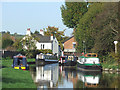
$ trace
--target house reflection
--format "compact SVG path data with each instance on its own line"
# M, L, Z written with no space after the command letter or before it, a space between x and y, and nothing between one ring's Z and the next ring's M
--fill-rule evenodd
M46 88L44 87L49 88L57 87L58 83L58 73L59 75L58 66L59 68L58 64L47 64L49 65L41 66L36 66L36 71L34 77L32 74L35 84L36 82L37 87L40 88Z

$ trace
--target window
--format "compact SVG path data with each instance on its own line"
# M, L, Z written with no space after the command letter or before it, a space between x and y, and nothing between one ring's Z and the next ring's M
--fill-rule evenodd
M41 50L42 48L42 43L41 45Z
M44 48L44 43L43 45L43 50Z
M77 47L76 46L76 44L73 44L73 48Z

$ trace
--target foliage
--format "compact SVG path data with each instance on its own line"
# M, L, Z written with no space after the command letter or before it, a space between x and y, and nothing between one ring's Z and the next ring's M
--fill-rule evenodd
M0 49L2 49L2 33L0 33Z
M33 40L35 39L31 36L27 36L26 34L26 37L21 40L21 43L24 51L26 51L26 55L29 59L32 55L31 50L36 50L36 44L35 46L36 40Z
M60 45L61 49L63 49L63 47L62 43L65 39L66 38L68 37L64 37L64 34L65 30L61 31L59 31L59 28L48 26L48 28L46 28L45 35L50 36L51 36L52 33L54 37L55 36L57 39Z
M39 32L37 30L33 33L35 34L39 34Z
M70 28L72 28L76 27L76 26L79 22L79 21L82 17L87 11L87 3L85 2L65 2L65 7L63 4L61 8L62 18L64 25L65 25Z
M7 48L7 47L12 45L13 43L14 42L10 39L6 39L2 41L2 47L3 49Z
M14 43L12 39L11 38L10 34L8 33L4 33L2 36L2 48L5 49L9 46L13 46L11 45Z
M102 3L93 3L91 7L88 8L88 10L79 21L79 23L77 27L75 32L75 36L76 40L78 43L77 49L81 52L83 52L83 41L85 41L85 45L88 53L92 47L93 49L94 42L94 38L91 36L92 30L90 30L90 26L98 13L101 11L102 7Z
M21 39L18 39L14 42L13 47L16 48L16 51L22 51L23 50L22 46L22 42L21 41L20 43Z
M116 40L118 40L119 35L118 30L118 3L105 3L102 5L104 5L102 9L102 12L98 13L95 19L92 24L90 29L93 30L92 35L92 36L94 39L94 46L92 50L93 51L97 51L97 53L99 53L101 55L105 55L110 54L108 53L114 50L114 45L113 41Z

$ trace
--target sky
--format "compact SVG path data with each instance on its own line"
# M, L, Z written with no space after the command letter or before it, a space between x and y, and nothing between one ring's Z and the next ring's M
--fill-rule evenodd
M39 31L40 29L47 28L49 26L53 26L58 27L61 32L62 30L66 29L65 34L67 36L71 36L71 34L73 30L68 28L63 24L62 19L60 7L65 4L64 3L63 1L61 2L2 2L2 31L11 31L9 32L13 34L16 33L25 35L26 33L27 28L30 28L32 33L33 32L36 30Z

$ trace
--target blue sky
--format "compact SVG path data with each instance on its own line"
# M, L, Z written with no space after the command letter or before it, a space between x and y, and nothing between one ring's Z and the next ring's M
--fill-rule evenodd
M67 28L63 23L62 20L61 12L60 7L65 3L63 2L3 2L2 5L2 31L10 31L12 33L25 34L27 29L27 28L31 28L32 33L33 32L36 30L40 31L39 30L41 29L46 28L49 26L54 26L59 28L59 30L63 30L66 29L65 35L70 36L72 32L72 29Z

